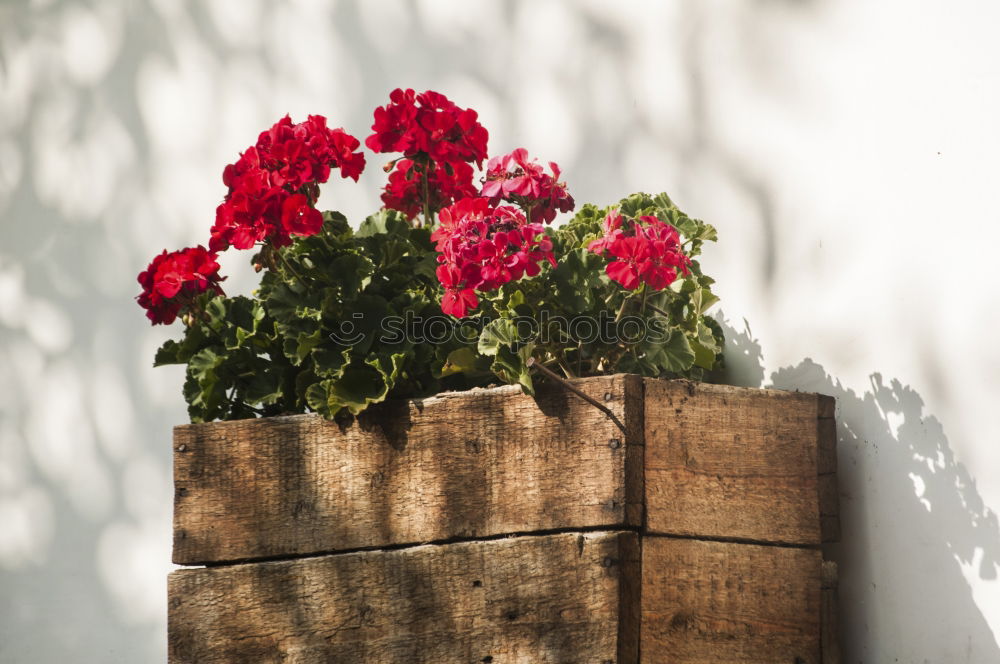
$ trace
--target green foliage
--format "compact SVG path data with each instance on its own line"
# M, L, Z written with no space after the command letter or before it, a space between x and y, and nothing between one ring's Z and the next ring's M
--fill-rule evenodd
M442 289L435 275L436 256L428 228L412 228L403 215L386 209L366 219L355 233L340 213L325 212L323 231L277 251L267 246L253 261L266 267L254 298L202 295L185 320L187 325L183 339L166 342L157 353L155 364L187 364L184 392L192 422L315 411L328 418L357 413L385 399L419 396L502 381L532 393L540 374L531 372L530 358L569 378L623 372L698 379L719 365L723 343L721 328L706 313L717 300L696 259L706 241L716 241L715 228L681 212L666 195L634 194L615 206L626 217L653 215L679 229L685 253L692 258L690 272L659 292L644 285L630 292L605 275L608 258L588 251L588 244L602 235L601 223L609 209L585 204L565 226L547 229L558 264L544 265L539 275L503 285L498 291L482 294L478 309L461 322L440 312Z
M628 372L654 377L682 377L700 380L706 371L719 368L724 335L718 325L704 314L719 299L710 291L713 280L702 273L697 259L705 242L717 240L715 228L680 211L665 193L654 196L638 193L623 199L616 207L625 218L651 215L676 227L682 236L684 252L692 259L689 276L681 276L663 291L654 291L644 285L633 291L625 290L604 273L608 259L587 251L588 244L603 234L601 223L611 209L584 205L571 221L550 233L558 261L555 269L546 269L533 279L506 285L490 300L500 316L519 321L519 325L504 324L502 334L488 328L480 340L479 351L497 355L507 350L502 373L494 364L494 372L509 383L526 371L524 347L541 363L570 377Z
M342 413L356 414L391 395L399 397L428 394L445 389L461 389L480 383L465 378L475 361L475 339L463 344L452 340L431 344L385 322L440 318L440 288L433 274L434 254L427 230L411 228L398 212L384 211L367 219L355 234L340 214L327 213L322 233L299 239L276 256L273 268L265 272L255 298L207 296L181 342L169 341L157 353L156 364L187 363L185 393L192 422L313 411L330 418Z
M277 332L274 319L266 314L262 302L240 296L228 298L206 295L201 296L200 314L190 322L181 341L167 341L156 354L154 365L187 364L184 392L192 422L219 419L237 419L297 410L294 400L295 369L281 351L282 339Z

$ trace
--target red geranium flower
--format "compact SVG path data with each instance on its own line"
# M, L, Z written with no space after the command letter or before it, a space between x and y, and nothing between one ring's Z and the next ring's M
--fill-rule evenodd
M622 235L622 216L615 210L613 210L606 215L605 219L602 223L602 228L604 235L588 244L588 250L597 254L603 254L614 242L618 237Z
M261 134L256 144L245 151L237 162L224 168L223 180L230 191L218 209L209 244L212 251L221 251L231 246L246 250L259 242L270 241L275 248L291 244L291 235L313 235L322 228L322 217L314 207L319 192L318 185L327 181L332 168L339 168L343 177L357 180L365 165L364 154L355 151L360 145L359 140L340 129L328 129L324 116L310 115L306 121L295 125L287 115Z
M479 278L477 266L468 264L461 269L453 265L442 264L438 266L436 273L440 282L445 289L445 293L442 299L441 306L444 313L458 317L464 317L468 311L478 306L478 299L473 288L468 285L477 282Z
M323 223L322 214L309 204L308 199L302 194L293 194L285 199L282 204L281 222L283 231L291 235L306 236L313 235L319 232Z
M549 162L552 175L545 173L543 167L534 160L529 161L527 151L521 147L502 157L495 157L488 162L486 179L483 184L481 194L490 199L491 204L496 205L502 200L515 203L521 207L530 221L549 223L555 218L556 212L569 212L575 207L574 199L568 194L565 183L558 181L561 171L554 162Z
M415 103L415 92L411 89L406 90L396 89L390 93L390 104L383 107L377 107L374 112L374 123L371 128L376 132L365 140L366 146L373 151L381 153L394 152L409 154L416 151L416 137L414 129L417 110Z
M503 284L520 279L526 274L533 276L539 273L541 260L555 265L551 241L545 234L541 224L529 224L518 209L508 206L493 207L486 198L476 197L463 199L440 211L440 226L430 235L439 253L438 277L446 291L442 304L443 312L462 317L479 303L474 292L488 292L500 288Z
M642 216L632 221L631 228L626 231L620 214L615 211L609 213L603 223L604 235L588 245L588 251L601 255L606 251L617 259L608 264L605 274L628 290L634 290L643 282L655 290L666 288L676 279L678 270L688 275L690 260L682 251L679 234L675 228L653 216Z
M478 115L473 109L461 109L442 94L432 91L416 95L412 89L396 89L390 95L390 105L376 108L374 115L373 133L365 141L366 146L376 152L399 152L410 159L422 152L435 162L476 162L479 167L487 154L488 131L478 122Z
M439 164L431 163L428 168L428 190L431 211L437 211L460 199L477 195L473 180L473 170L469 164L462 162ZM381 198L385 207L403 212L410 220L422 211L424 194L423 189L422 173L410 159L400 159L390 177Z
M171 324L180 312L192 302L195 296L207 291L224 294L218 283L225 279L218 274L219 267L216 254L199 246L172 252L164 251L153 259L147 269L139 274L137 279L143 289L136 299L147 312L147 316L153 324Z
M618 259L607 266L606 272L610 278L622 285L625 289L632 290L638 287L640 280L640 264L645 262L647 254L647 245L642 239L634 236L620 238L610 246L609 252Z
M371 135L365 139L366 146L377 152L400 152L404 157L397 162L381 199L387 208L400 210L412 218L427 208L433 213L461 198L476 195L470 164L474 162L480 167L487 154L488 131L478 122L478 114L473 110L460 108L439 92L427 91L418 95L411 89L396 89L390 95L390 104L375 109Z

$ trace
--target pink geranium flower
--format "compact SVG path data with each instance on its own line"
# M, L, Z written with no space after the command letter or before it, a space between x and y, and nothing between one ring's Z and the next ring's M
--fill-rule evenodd
M567 212L572 210L576 204L567 191L565 183L559 182L560 168L553 162L549 162L551 175L545 173L543 167L534 160L529 160L527 151L521 147L508 154L491 159L487 166L487 174L481 190L482 196L489 198L492 205L497 205L502 201L511 202L521 207L529 221L547 223L553 220L557 212Z

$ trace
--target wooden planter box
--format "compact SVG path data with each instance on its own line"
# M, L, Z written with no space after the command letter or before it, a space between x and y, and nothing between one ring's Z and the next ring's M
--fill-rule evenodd
M646 379L621 375L578 380L575 385L608 406L624 424L624 432L602 412L565 390L552 389L532 399L513 387L445 394L429 399L385 405L347 428L311 415L180 426L175 429L174 563L205 566L175 571L169 577L169 656L171 662L407 662L534 663L767 662L828 664L836 658L834 615L835 570L823 564L819 544L838 538L833 398L818 395Z

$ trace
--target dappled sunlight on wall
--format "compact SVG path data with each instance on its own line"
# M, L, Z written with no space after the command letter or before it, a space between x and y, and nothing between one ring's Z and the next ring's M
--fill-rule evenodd
M839 474L843 531L851 538L830 549L846 575L841 586L842 617L847 635L865 635L844 643L848 661L885 661L894 656L902 661L919 661L932 651L944 661L988 662L1000 659L1000 648L986 619L968 582L974 579L995 581L1000 567L1000 529L996 512L985 506L966 467L956 459L940 422L924 410L923 400L913 388L872 373L869 390L860 393L847 389L808 358L795 367L784 367L771 375L774 387L811 389L835 396L838 402Z
M745 323L742 331L720 316L727 338L725 383L820 392L837 398L838 468L842 541L824 547L824 555L839 563L842 641L845 662L922 661L932 652L943 661L991 662L1000 657L1000 646L979 604L990 606L990 586L974 587L975 580L995 582L1000 572L1000 523L996 512L986 505L965 465L957 460L941 422L926 410L922 397L911 387L877 373L870 374L867 391L850 390L811 358L776 370L763 382L765 359L760 342Z
M220 168L239 148L218 143L220 118L211 113L222 61L192 27L201 20L188 10L172 15L130 3L7 3L0 11L0 88L4 108L0 126L0 210L4 229L0 252L0 515L4 530L0 543L0 661L162 661L165 644L165 576L169 569L171 492L169 472L170 426L184 420L178 371L151 371L151 354L167 333L149 327L131 301L136 291L135 276L161 246L202 242L221 188ZM251 141L269 108L252 117L253 100L230 94L229 141ZM260 99L268 88L266 77L255 73Z

